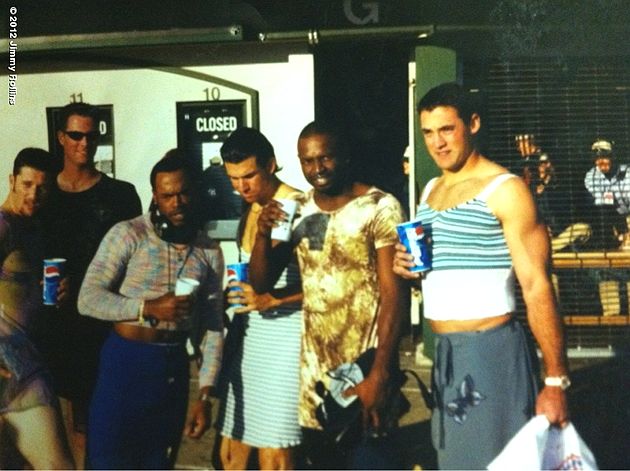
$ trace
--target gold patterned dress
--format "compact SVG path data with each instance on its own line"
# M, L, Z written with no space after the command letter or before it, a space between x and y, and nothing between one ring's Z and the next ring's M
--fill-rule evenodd
M379 290L376 263L377 249L395 244L397 240L396 225L403 221L403 213L399 202L391 195L373 187L364 194L354 199L335 211L323 211L313 201L313 190L300 198L301 210L294 224L293 239L300 268L304 295L303 306L303 327L301 361L300 422L302 426L310 428L321 428L315 416L315 409L322 399L315 393L315 382L322 380L328 386L326 372L344 363L354 361L363 351L376 344L377 336L376 328L379 309Z

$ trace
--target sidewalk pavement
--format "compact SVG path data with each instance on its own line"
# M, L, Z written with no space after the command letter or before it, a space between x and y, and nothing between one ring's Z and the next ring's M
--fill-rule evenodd
M627 355L608 358L586 359L575 359L570 361L572 385L568 392L569 405L572 421L581 436L594 453L600 469L630 469L630 454L627 450L630 443L630 369ZM436 469L435 453L430 440L430 412L425 406L415 381L411 377L402 389L411 404L411 410L401 419L401 426L397 433L399 452L404 464L403 469ZM177 469L212 469L212 451L215 440L215 434L213 429L198 441L184 438L177 460ZM415 371L426 385L430 387L430 363L418 354L414 355L409 352L401 352L401 368ZM191 385L191 400L197 397L197 384L194 378ZM213 418L216 418L218 408L216 404L213 408Z
M405 469L435 469L435 460L434 451L430 443L429 411L425 406L415 380L410 376L403 388L403 392L411 404L411 410L401 419L401 426L397 433L400 450ZM194 440L184 437L178 456L176 464L176 469L215 469L212 465L212 454L216 436L215 429L210 429L200 440ZM411 352L401 353L401 368L413 370L429 388L430 386L430 364L419 365ZM195 377L191 381L191 401L197 397L198 385ZM213 419L215 419L218 411L218 404L214 403L213 408Z

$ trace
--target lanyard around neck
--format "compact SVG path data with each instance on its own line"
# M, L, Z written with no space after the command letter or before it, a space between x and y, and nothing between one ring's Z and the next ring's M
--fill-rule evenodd
M168 270L168 288L170 292L173 288L173 282L171 276L171 248L172 244L167 243L167 252L168 258L167 262ZM178 270L175 279L179 278L191 254L193 249L191 245L187 246L186 254L183 259L182 265Z

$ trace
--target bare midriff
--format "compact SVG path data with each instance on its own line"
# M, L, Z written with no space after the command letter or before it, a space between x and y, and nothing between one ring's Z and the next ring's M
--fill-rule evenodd
M183 331L173 331L163 330L121 322L118 322L114 324L115 331L122 337L129 340L151 343L182 343L186 341L187 336L187 332Z
M444 334L462 332L474 332L487 330L501 325L509 321L513 315L512 313L507 313L502 315L476 319L466 320L446 320L442 321L430 320L430 324L433 331L438 334Z

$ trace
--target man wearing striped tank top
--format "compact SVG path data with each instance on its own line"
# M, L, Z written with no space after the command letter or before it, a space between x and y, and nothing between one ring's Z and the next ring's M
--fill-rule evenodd
M569 421L565 390L569 385L563 329L556 308L553 291L548 272L550 250L547 232L537 217L534 201L524 181L482 155L476 147L476 139L481 127L481 120L471 96L456 84L443 84L429 91L418 103L420 125L429 154L441 171L441 176L429 182L422 195L417 217L433 227L433 264L431 270L422 275L410 271L413 257L399 243L393 265L395 273L408 280L421 281L424 299L424 313L436 335L436 352L433 375L433 388L436 404L432 420L432 436L441 469L485 469L511 438L534 414L544 414L551 424L565 426ZM515 318L515 276L521 286L530 328L542 352L546 375L543 388L539 391L536 375L536 359L520 324Z

